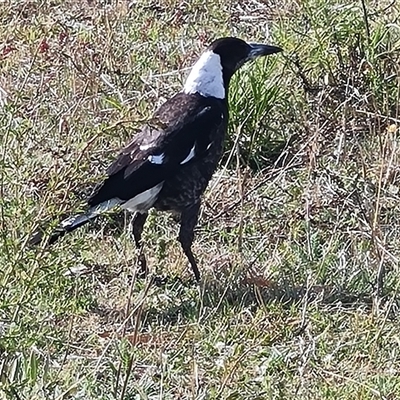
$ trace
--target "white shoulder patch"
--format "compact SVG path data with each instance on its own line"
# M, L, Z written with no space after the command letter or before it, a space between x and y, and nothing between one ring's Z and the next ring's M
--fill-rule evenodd
M162 153L158 155L152 155L148 156L148 160L153 164L162 164L164 160L165 156L164 153Z
M195 144L191 149L189 153L185 159L180 163L182 165L186 163L192 159L195 155Z
M139 149L142 151L144 151L149 149L154 146L151 144L143 144L141 145L140 145Z
M183 89L183 93L192 94L197 93L206 97L213 97L221 99L225 99L225 89L223 79L222 66L220 56L211 51L206 51L201 56L192 69L187 79Z

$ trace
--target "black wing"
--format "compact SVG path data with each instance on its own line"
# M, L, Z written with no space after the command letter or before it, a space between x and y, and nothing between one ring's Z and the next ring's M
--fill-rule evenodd
M110 166L107 171L108 178L97 187L87 203L92 207L116 197L126 201L164 181L185 164L204 156L213 143L213 137L212 132L219 127L222 123L226 123L227 116L222 101L215 99L210 99L197 95L188 95L179 93L168 101L156 112L154 116L122 151Z

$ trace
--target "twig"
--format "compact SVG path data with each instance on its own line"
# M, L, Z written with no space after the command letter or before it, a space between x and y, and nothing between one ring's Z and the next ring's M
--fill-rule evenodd
M365 0L361 0L362 7L363 11L363 16L365 24L366 32L368 40L369 42L370 40L370 30L369 26L367 10L365 2Z

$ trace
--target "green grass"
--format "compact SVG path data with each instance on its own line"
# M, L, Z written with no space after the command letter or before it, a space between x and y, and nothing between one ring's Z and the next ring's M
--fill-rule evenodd
M399 273L400 241L399 161L400 91L400 7L396 2L317 0L266 2L143 2L9 1L0 4L0 253L0 399L400 399ZM188 68L207 43L223 35L235 35L250 41L267 41L285 48L284 53L245 67L231 82L231 121L224 158L206 194L193 248L204 278L197 288L176 239L177 226L168 215L151 214L143 237L152 274L169 278L167 282L137 280L135 273L137 255L127 229L129 217L122 214L104 218L62 240L51 248L30 249L26 242L38 225L83 207L83 200L118 150L162 102L181 88Z

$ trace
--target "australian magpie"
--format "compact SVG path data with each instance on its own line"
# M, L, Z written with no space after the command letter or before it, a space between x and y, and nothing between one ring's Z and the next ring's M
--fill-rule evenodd
M245 63L253 59L282 51L279 47L262 44L247 43L233 36L215 40L203 53L193 67L182 90L162 105L109 166L106 179L96 187L93 193L87 200L88 208L85 213L72 216L63 220L51 234L48 243L52 243L65 234L83 225L104 212L116 207L135 213L132 223L133 234L136 246L140 249L142 232L150 207L162 211L169 211L180 216L180 229L178 238L193 270L196 279L200 281L200 274L191 249L202 196L215 170L223 152L223 145L228 123L228 89L231 77ZM37 231L30 240L32 244L39 244L44 236L43 231Z

